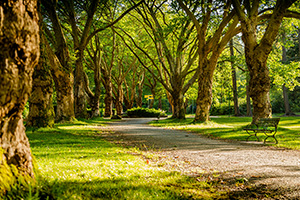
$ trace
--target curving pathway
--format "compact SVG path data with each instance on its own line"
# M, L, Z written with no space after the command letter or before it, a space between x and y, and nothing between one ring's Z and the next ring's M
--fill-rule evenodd
M144 118L132 119L128 118L118 122L112 122L108 128L117 133L117 138L115 134L110 134L114 139L124 143L141 147L147 150L159 149L158 153L160 158L157 162L164 162L168 161L165 167L182 171L183 173L196 176L200 174L222 174L222 178L242 178L246 181L256 185L267 185L273 188L280 188L288 189L291 198L300 199L300 152L291 150L281 149L265 146L261 143L231 142L210 139L195 133L190 133L183 131L167 129L157 127L153 127L145 124L154 119Z

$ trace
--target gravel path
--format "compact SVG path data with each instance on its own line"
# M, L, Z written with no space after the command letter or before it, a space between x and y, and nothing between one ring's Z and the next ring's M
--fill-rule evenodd
M199 135L200 134L149 126L146 123L154 119L139 118L137 119L124 119L121 121L112 123L107 127L117 134L109 134L107 137L119 142L137 146L149 150L159 149L156 153L160 156L156 163L165 163L164 167L174 170L178 170L191 176L200 176L200 174L212 174L220 176L224 179L229 179L242 180L242 182L247 182L257 186L262 185L267 186L275 190L284 190L288 192L288 199L300 199L300 152L296 151L264 146L262 143L230 142L210 139Z

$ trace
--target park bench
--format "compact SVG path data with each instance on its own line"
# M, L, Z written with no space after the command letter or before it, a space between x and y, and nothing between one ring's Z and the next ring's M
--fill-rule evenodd
M275 136L276 132L277 134L277 129L280 118L261 118L256 124L252 124L243 129L250 135L247 138L247 142L249 138L253 136L257 138L257 141L259 141L259 139L257 135L257 133L264 133L266 137L264 140L264 144L269 137L274 138L275 142L276 145L278 142Z

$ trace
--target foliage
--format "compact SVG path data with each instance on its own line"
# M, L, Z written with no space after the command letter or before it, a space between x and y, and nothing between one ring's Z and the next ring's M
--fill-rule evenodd
M234 109L233 105L229 105L225 103L217 105L212 105L211 109L210 110L210 115L216 116L221 115L233 115L234 113Z
M151 109L147 108L143 108L137 107L139 108L135 108L129 109L127 111L127 115L130 117L161 117L166 116L165 112L160 110L157 110L153 108Z

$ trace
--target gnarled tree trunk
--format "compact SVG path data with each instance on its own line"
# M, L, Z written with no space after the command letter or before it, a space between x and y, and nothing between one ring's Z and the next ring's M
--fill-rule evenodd
M41 45L40 43L41 54L38 65L37 65L33 74L33 82L31 95L29 103L29 114L27 120L26 126L33 127L53 127L55 117L53 103L52 104L53 99L52 95L53 91L53 85L52 78L47 61L48 60L46 54L44 41L42 36L41 38Z
M56 97L57 106L56 107L56 122L65 121L70 121L75 119L74 108L74 95L73 90L74 78L72 72L72 67L70 64L70 57L68 47L56 9L57 3L55 0L42 0L42 4L43 4L46 11L47 12L52 23L53 31L55 39L55 44L53 44L54 49L53 51L47 40L44 39L46 47L46 51L50 62L50 68L55 85ZM45 29L45 31L51 39L51 31Z
M212 91L213 75L214 69L212 69L207 65L204 66L206 67L202 67L200 73L198 81L198 95L196 101L196 108L195 117L194 121L198 122L202 122L210 120L209 119L209 112L212 102Z
M27 175L34 177L32 157L29 142L26 136L22 117L22 113L31 91L32 81L32 74L35 66L38 62L39 56L39 30L37 8L37 0L22 1L4 0L0 2L0 79L0 146L3 150L3 155L0 155L0 165L8 164L16 166L21 175Z
M76 62L75 64L76 66L74 73L74 109L76 118L87 118L88 114L87 113L87 95L85 89L83 65L82 63L83 57L83 50L78 50Z
M247 66L249 70L250 74L250 78L249 87L253 105L253 114L252 123L256 123L260 118L266 118L271 117L272 113L271 105L269 98L270 82L269 71L266 64L274 42L278 33L280 26L286 11L296 0L284 1L286 0L277 0L274 8L272 9L273 11L269 18L267 22L267 27L261 39L258 42L257 33L257 28L259 21L259 2L257 2L251 7L249 7L247 13L243 8L238 0L233 0L232 2L241 23L242 34L242 39L245 45L245 55Z
M73 84L73 76L67 71L62 69L66 69L61 65L61 63L57 57L53 52L46 38L42 40L45 41L46 50L49 61L51 66L50 70L55 84L56 96L57 103L56 114L56 121L69 121L75 119L74 110L74 105ZM43 34L42 37L46 37Z

